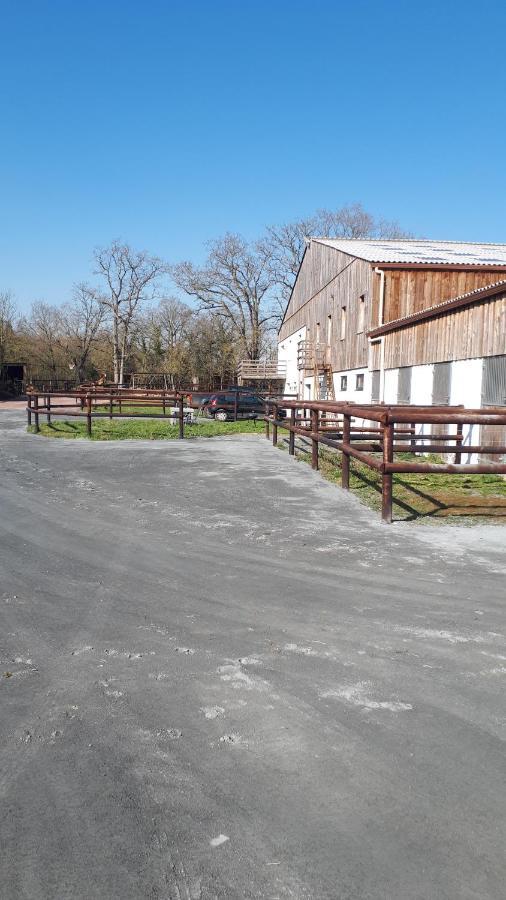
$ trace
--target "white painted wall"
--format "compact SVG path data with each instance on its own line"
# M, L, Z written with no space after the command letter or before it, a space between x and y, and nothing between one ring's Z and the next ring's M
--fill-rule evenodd
M341 372L334 372L333 376L335 397L337 401L346 401L358 403L366 403L370 402L371 392L371 376L367 368L361 368L352 370L345 370ZM363 390L357 390L356 385L356 375L364 375L364 386ZM341 376L347 376L347 387L345 391L341 390Z
M450 405L462 405L466 408L481 408L481 398L483 371L483 359L467 359L453 362L451 376ZM476 425L464 426L463 433L464 445L471 445L480 443L480 426ZM475 463L480 460L477 454L462 455L462 462L469 463ZM456 431L456 425L452 429Z
M398 384L399 370L398 369L389 369L385 370L384 395L384 402L387 404L393 404L397 403L398 393Z
M456 361L452 363L450 405L458 405L462 404L467 408L481 408L481 397L483 370L483 359L470 359Z
M411 382L411 393L410 402L414 405L432 405L433 381L433 377L434 367L432 364L412 367Z
M278 362L286 362L287 369L284 392L290 394L294 393L302 395L302 377L297 365L298 347L298 342L306 339L306 328L305 326L296 332L278 343Z

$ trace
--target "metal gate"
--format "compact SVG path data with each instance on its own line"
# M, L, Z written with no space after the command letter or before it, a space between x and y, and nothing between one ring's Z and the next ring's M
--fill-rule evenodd
M412 367L400 367L398 375L398 393L397 402L400 404L409 404L411 397L411 385Z
M506 405L506 355L484 358L483 365L482 396L482 405L485 406L489 405L500 406Z
M434 364L432 404L436 406L445 406L450 404L451 382L451 374L452 366L451 362L442 362Z

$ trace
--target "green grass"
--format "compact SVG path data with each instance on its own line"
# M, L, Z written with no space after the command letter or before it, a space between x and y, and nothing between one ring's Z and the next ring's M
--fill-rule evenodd
M465 521L470 524L485 520L506 521L506 479L498 475L448 475L408 473L393 475L393 520L438 519ZM381 507L381 475L356 460L350 460L350 489L367 507L379 511ZM321 448L319 454L319 467L321 475L328 481L341 485L341 455L327 448ZM310 452L297 451L297 459L310 464L311 460ZM409 454L399 454L396 458L413 459ZM444 462L439 457L428 457L432 462ZM281 449L287 449L286 443L279 443Z
M66 420L55 420L49 425L44 422L40 422L40 436L64 439L119 440L137 439L152 440L158 439L173 440L178 438L178 425L169 420L155 419L118 420L110 421L106 418L93 420L91 438L87 437L85 420L76 418L73 422L70 418ZM185 425L185 438L210 437L240 433L263 433L263 421L244 420L236 422L218 422L210 420L197 424ZM30 426L27 431L34 433L34 427Z

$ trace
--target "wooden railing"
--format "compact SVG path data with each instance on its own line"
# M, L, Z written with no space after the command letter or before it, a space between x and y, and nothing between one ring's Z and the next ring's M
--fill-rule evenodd
M286 361L280 361L276 360L270 361L248 360L243 360L239 363L238 370L238 381L244 381L245 379L270 380L280 380L286 378L287 366Z
M389 524L392 520L392 477L396 473L467 474L493 474L506 475L506 462L462 463L462 454L506 456L506 445L464 444L464 426L469 425L492 425L504 428L506 424L506 407L488 407L484 409L466 409L462 407L443 407L360 405L336 402L266 400L269 412L265 417L267 438L272 428L272 442L277 444L279 428L289 430L289 454L295 453L295 435L299 434L311 440L311 466L317 470L319 462L319 445L323 444L341 452L341 483L344 490L349 490L350 460L355 459L381 474L382 498L382 519ZM425 454L453 455L453 462L436 463L419 458ZM444 432L419 433L419 427L426 426L447 426ZM417 456L416 461L394 458L399 453ZM283 418L279 415L280 408L290 413L289 417Z

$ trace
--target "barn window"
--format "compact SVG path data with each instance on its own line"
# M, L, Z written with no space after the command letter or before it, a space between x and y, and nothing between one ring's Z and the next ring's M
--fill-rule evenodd
M341 317L340 340L344 340L346 336L346 308L344 305L341 309Z
M364 389L364 375L365 374L361 373L356 375L356 390L359 391L363 391Z
M365 295L361 295L359 299L358 311L357 324L357 333L361 333L364 331L365 321Z
M346 391L347 389L347 378L346 374L341 376L340 385L340 390L342 391Z

